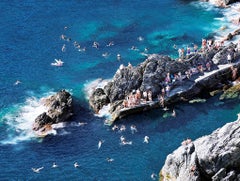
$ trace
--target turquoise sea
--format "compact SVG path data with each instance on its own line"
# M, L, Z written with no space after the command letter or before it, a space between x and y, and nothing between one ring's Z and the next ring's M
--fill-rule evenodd
M135 66L146 58L142 53L147 47L148 53L155 53L166 54L176 58L178 52L172 46L185 47L194 43L200 45L202 38L211 38L224 22L222 10L215 8L208 4L196 1L178 0L134 0L130 1L122 0L109 0L103 1L91 0L87 1L75 0L66 1L60 0L37 1L33 0L19 1L10 1L2 0L0 4L0 24L0 93L0 180L127 180L151 180L151 173L158 174L164 163L165 157L178 147L184 139L189 138L194 139L207 134L228 122L236 120L236 114L240 112L239 100L234 100L222 102L218 100L218 96L208 99L206 103L192 104L179 104L174 106L178 117L163 118L163 111L159 109L137 115L132 115L115 123L120 126L124 124L128 130L124 132L115 132L109 127L104 125L104 118L95 116L89 107L84 87L98 78L108 79L113 77L120 64L126 65L130 61ZM41 98L52 94L62 89L66 89L73 94L76 115L72 118L72 122L66 125L60 125L54 134L41 139L35 137L31 130L35 117L44 110L40 103ZM50 66L54 59L61 59L65 64L61 67ZM127 140L132 141L132 145L120 145L120 136L124 136ZM82 48L86 46L86 51L79 51L73 46L74 41L78 42ZM133 135L129 129L132 124L136 125L138 132ZM38 173L33 173L32 168L45 167ZM150 137L149 144L143 143L143 139L146 135ZM94 40L100 44L98 49L92 47ZM98 150L98 140L104 140L102 146ZM79 162L80 168L74 168L73 162ZM61 40L61 35L68 37L70 41ZM53 161L57 164L58 168L52 168ZM111 41L115 42L113 46L106 46ZM112 163L107 162L106 158L114 159ZM117 54L121 54L121 60L117 60ZM80 126L79 122L86 122L85 126ZM133 45L139 50L130 50ZM66 48L64 52L61 50L64 44ZM14 85L18 79L21 83Z

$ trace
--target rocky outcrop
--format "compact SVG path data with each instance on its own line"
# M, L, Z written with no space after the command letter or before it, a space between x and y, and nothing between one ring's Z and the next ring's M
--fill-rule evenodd
M240 141L239 137L240 133L240 114L238 114L238 120L234 122L226 124L226 125L218 129L211 134L198 139L192 142L190 139L184 141L180 147L171 154L167 156L167 158L163 167L160 172L160 181L201 181L205 180L222 181L231 181L240 180Z
M227 7L227 5L237 2L239 1L237 0L200 0L202 1L209 2L209 1L213 3L217 6L223 7Z
M233 75L231 67L235 66L236 71L240 72L239 52L235 52L236 45L231 42L228 46L217 48L213 48L188 55L183 59L172 59L168 56L155 54L149 55L145 61L135 67L131 65L125 66L121 65L115 74L112 80L102 88L95 89L89 97L90 97L89 101L90 105L97 114L104 105L110 104L109 112L112 114L112 120L126 116L126 115L154 108L161 107L157 97L162 94L162 89L166 90L166 86L170 84L170 90L167 96L164 97L164 104L167 105L182 101L187 101L203 95L208 96L210 91L221 89L226 85L231 84ZM123 109L123 103L130 94L135 94L137 90L142 93L145 91L151 91L152 95L152 103L136 105L130 109ZM232 58L230 65L227 56L229 53ZM207 62L208 62L211 68L207 71ZM201 71L201 67L206 70ZM191 76L188 76L190 71Z
M72 98L71 94L64 90L62 90L51 96L43 100L44 106L48 107L47 108L47 112L44 112L38 116L35 120L33 127L33 131L37 131L43 128L44 126L58 123L67 121L73 114L73 105Z

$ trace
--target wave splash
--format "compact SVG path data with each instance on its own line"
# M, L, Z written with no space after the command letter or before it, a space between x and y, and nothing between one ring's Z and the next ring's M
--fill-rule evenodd
M5 136L0 143L1 144L16 144L23 141L33 140L37 140L37 138L38 138L36 134L32 129L32 127L37 116L41 114L42 113L47 111L47 109L43 104L43 99L53 94L52 92L47 95L46 95L42 98L38 98L34 96L27 98L25 102L21 104L17 105L15 105L13 109L2 116L2 120L3 120L2 124L4 124L6 133L4 134ZM52 126L53 129L48 132L48 134L56 135L57 131L56 130L63 127L64 126L60 123Z

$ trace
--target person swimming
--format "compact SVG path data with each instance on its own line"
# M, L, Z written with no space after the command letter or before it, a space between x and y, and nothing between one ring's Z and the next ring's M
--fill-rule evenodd
M152 173L151 175L151 179L154 180L156 180L157 176L155 173Z
M117 54L117 60L120 60L121 59L121 55L119 54Z
M100 149L102 145L102 143L105 141L100 140L98 143L98 149Z
M126 131L126 126L125 125L121 125L120 129L121 133L122 131Z
M87 124L86 122L79 122L78 124L79 126L83 126Z
M114 44L114 42L112 41L110 42L106 45L107 47L115 45Z
M130 129L131 129L132 134L133 134L138 131L137 130L137 129L135 125L131 125Z
M58 166L54 161L52 167L53 168L57 168Z
M94 41L92 47L97 48L98 49L100 44L98 42Z
M109 162L113 162L115 160L112 158L107 158L105 159Z
M21 83L18 79L14 84L15 85L17 85Z
M119 129L117 125L114 125L112 128L113 132L114 131Z
M75 169L76 168L80 167L80 166L76 161L74 164Z
M146 136L145 135L143 143L144 142L145 143L149 143L149 138L150 137Z
M41 167L39 168L32 168L33 172L37 173L41 173L39 172L45 167Z
M66 51L66 45L64 43L61 50L63 51L61 52L64 52Z

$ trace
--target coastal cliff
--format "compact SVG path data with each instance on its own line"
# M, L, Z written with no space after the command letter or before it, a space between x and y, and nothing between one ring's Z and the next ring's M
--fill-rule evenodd
M240 163L240 142L239 138L240 132L240 114L238 114L238 119L234 122L228 123L221 128L217 129L211 134L207 136L202 137L192 142L190 139L183 141L181 146L171 154L168 155L164 165L160 173L160 181L194 181L211 180L215 181L222 180L240 180L240 169L239 171Z
M56 124L58 123L67 121L73 114L73 107L72 98L71 94L64 90L62 90L47 98L43 99L43 103L44 105L47 109L47 111L41 114L36 118L33 126L33 130L39 135L44 135L48 131L52 129L51 126L52 124Z

